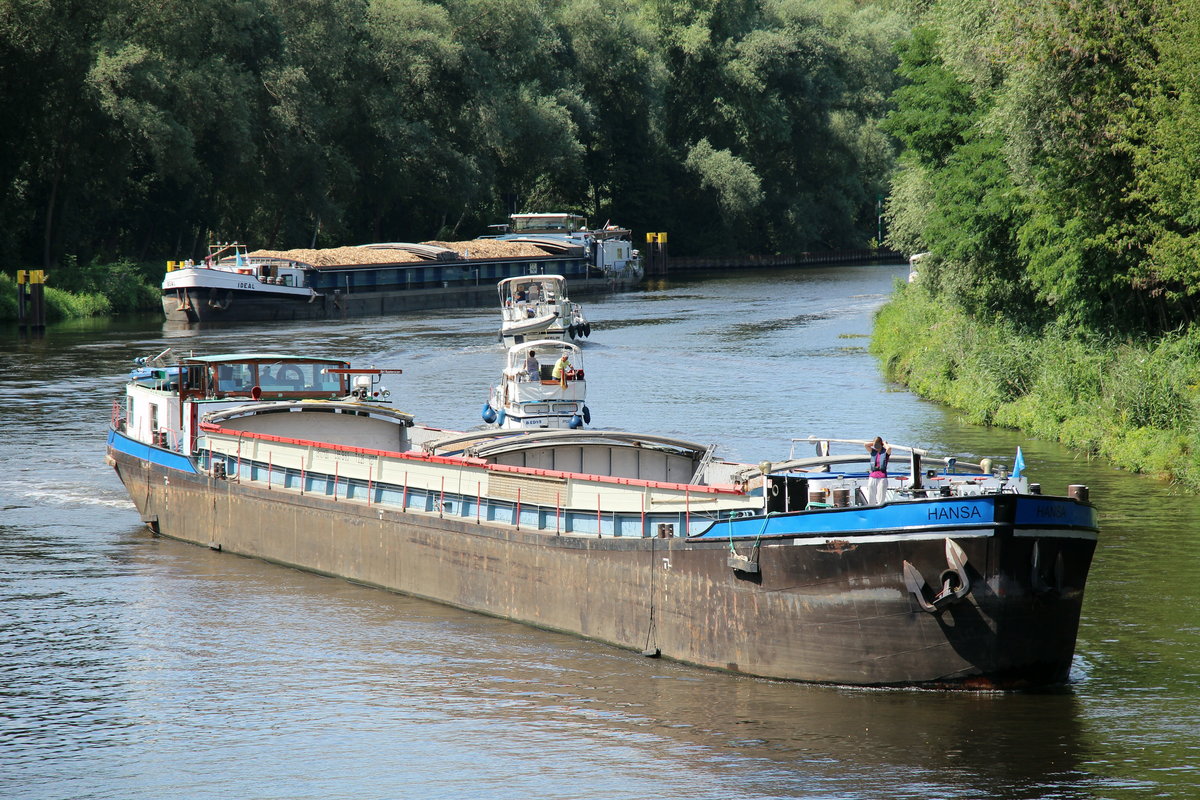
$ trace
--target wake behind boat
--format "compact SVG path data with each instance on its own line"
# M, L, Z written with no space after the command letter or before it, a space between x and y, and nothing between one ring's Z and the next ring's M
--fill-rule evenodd
M341 360L282 354L235 354L158 360L133 372L113 413L107 455L149 528L162 535L365 583L689 663L766 677L853 685L1023 689L1068 680L1086 579L1097 538L1096 513L1081 488L1067 497L1043 496L1022 476L909 450L904 474L888 478L883 503L867 503L863 444L813 439L814 455L754 465L720 460L713 447L675 438L608 430L487 430L455 432L418 425L411 414L390 407L379 369L356 369Z

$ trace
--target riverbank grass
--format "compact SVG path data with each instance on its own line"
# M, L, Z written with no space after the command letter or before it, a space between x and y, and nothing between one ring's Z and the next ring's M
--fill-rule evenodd
M871 351L881 360L886 376L919 395L957 409L972 423L1014 428L1039 438L1056 440L1130 470L1158 475L1200 489L1200 332L1179 332L1150 342L1114 341L1057 330L1030 331L1003 319L977 320L940 302L917 284L898 283L892 299L877 313Z
M80 267L71 259L65 259L63 266L50 272L50 280L45 287L46 321L53 322L159 309L161 291L150 272L154 267L138 266L126 261L109 264L96 264ZM14 275L0 272L0 321L16 321L18 312L17 285Z

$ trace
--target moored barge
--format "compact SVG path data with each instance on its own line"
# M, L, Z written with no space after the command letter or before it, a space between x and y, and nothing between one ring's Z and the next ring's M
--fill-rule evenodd
M167 321L184 323L339 318L386 314L412 310L480 306L493 300L497 281L512 277L548 274L570 280L573 291L580 295L629 289L643 278L640 256L630 242L631 231L610 226L590 231L582 217L566 214L513 214L503 233L462 242L390 242L316 250L250 250L239 242L214 245L203 261L169 261L161 287L163 308Z

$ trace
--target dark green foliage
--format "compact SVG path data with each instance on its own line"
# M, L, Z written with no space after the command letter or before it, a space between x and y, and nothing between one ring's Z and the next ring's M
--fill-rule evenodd
M966 143L977 121L977 106L968 84L955 76L938 55L935 32L928 27L913 29L911 39L899 42L900 63L896 72L908 82L894 92L895 108L884 123L884 130L897 138L904 146L904 156L928 168L943 166L956 148Z
M887 7L836 0L816 6L801 0L611 0L199 0L187 3L149 3L139 0L5 0L0 7L0 97L10 116L0 133L0 266L58 266L54 280L75 281L70 263L198 257L210 240L237 240L268 248L474 236L512 210L583 211L598 225L608 219L643 230L669 230L677 254L706 247L764 252L862 245L874 234L874 202L891 170L891 146L875 129L895 80L890 44L904 29Z
M961 409L976 422L1009 426L1072 445L1134 470L1157 472L1200 488L1200 435L1196 434L1200 378L1200 113L1200 1L1144 2L1133 0L998 0L989 4L936 0L901 52L902 87L886 129L904 145L889 211L893 244L927 252L915 284L904 287L878 318L873 345L889 374L922 394Z
M14 279L5 273L0 273L0 320L11 320L16 319L18 314L17 285Z
M138 265L128 261L105 264L94 262L82 266L74 256L66 256L58 267L48 273L45 291L47 319L51 321L120 313L155 311L161 309L160 270L156 263ZM16 320L18 311L16 282L6 273L0 273L0 320Z
M1108 333L1155 334L1193 323L1200 308L1199 257L1200 194L1197 168L1196 57L1200 50L1196 0L1141 3L1131 0L1078 2L1003 0L988 6L945 0L933 4L924 21L900 47L902 86L885 128L905 146L889 212L894 246L933 252L931 289L974 314L997 314L1035 326L1052 322Z

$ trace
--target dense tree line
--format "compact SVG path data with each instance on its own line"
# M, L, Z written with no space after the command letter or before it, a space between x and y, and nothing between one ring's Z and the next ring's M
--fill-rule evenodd
M928 251L915 282L903 286L879 314L871 346L891 378L928 397L959 409L972 421L1012 427L1095 454L1128 469L1157 473L1200 490L1200 161L1200 0L933 0L913 16L913 32L900 43L900 71L905 81L883 126L904 145L888 206L890 243L909 252Z
M907 29L889 4L834 0L106 0L0 0L0 95L7 116L0 132L0 266L11 268L124 258L158 260L202 253L209 239L240 240L261 248L475 236L511 210L572 210L640 229L671 231L674 251L777 252L864 245L875 235L875 206L893 166L892 148L879 126L896 81L893 44Z
M1058 329L1121 335L1158 334L1194 325L1200 310L1200 73L1195 68L1200 50L1200 2L1194 0L995 0L934 0L901 46L901 73L907 82L896 94L897 106L884 125L905 147L889 203L890 243L909 252L928 250L934 255L922 265L927 289L982 319L1000 317L1019 321L1033 331L1051 323Z

